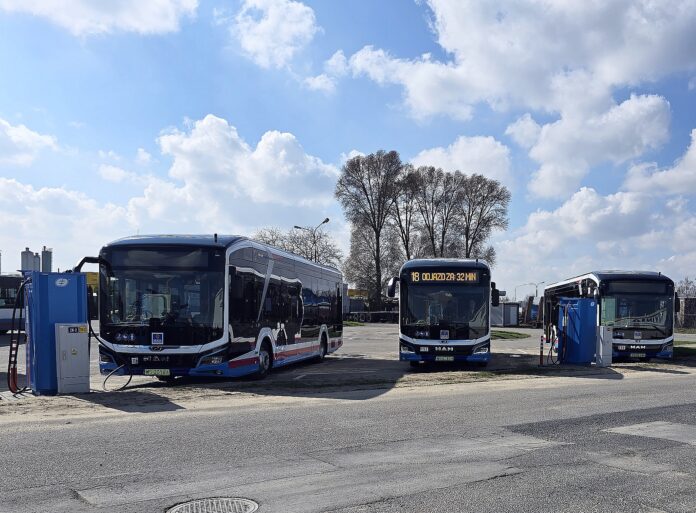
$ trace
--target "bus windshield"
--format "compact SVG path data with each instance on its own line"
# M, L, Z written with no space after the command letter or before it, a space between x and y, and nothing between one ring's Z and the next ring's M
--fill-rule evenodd
M621 294L614 296L603 296L602 301L602 325L624 328L632 328L655 329L661 332L666 336L672 333L672 319L674 306L672 296L656 296L640 294Z
M203 248L180 249L158 248L136 248L132 249L113 249L103 256L111 265L102 267L101 277L102 293L102 323L117 325L139 325L154 324L163 326L192 326L223 329L224 268L224 255L222 251Z
M465 327L480 336L488 332L488 287L476 285L442 284L408 284L406 291L402 290L402 294L406 292L406 307L403 313L402 324L416 326L438 326Z

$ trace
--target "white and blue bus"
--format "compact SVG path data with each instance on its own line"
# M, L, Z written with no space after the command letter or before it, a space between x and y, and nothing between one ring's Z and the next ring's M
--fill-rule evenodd
M596 327L610 327L613 360L628 359L672 358L673 354L675 309L679 309L679 303L676 299L674 284L670 278L658 272L604 271L595 271L549 285L544 289L544 325L546 340L552 342L557 335L554 331L559 319L560 298L594 298L598 301Z
M399 358L415 367L422 362L470 362L484 366L491 360L490 341L491 336L490 321L490 307L499 305L499 292L492 281L489 266L479 260L461 259L417 259L406 262L402 267L399 275L389 282L388 295L394 298L397 281L400 285L399 300Z
M100 369L103 374L150 375L167 381L181 375L202 376L240 376L252 374L263 377L273 368L307 359L321 360L342 346L342 276L336 269L318 264L270 246L243 237L215 235L205 236L135 236L114 241L102 248L98 259L88 257L87 262L98 262L100 271L99 296L99 332Z

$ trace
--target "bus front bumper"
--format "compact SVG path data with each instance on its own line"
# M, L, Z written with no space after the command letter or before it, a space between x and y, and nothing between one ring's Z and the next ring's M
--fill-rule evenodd
M413 344L402 339L400 343L399 360L404 361L443 362L469 362L474 363L489 362L491 359L490 340L475 345L443 344Z
M116 375L138 375L172 377L180 376L223 377L239 377L251 374L258 370L258 357L252 352L227 361L202 361L202 356L197 353L180 354L124 353L115 353L100 345L100 374L105 375L112 373Z
M630 340L623 342L613 342L612 359L639 359L648 358L673 359L673 342L669 342L661 344L656 344L642 343Z

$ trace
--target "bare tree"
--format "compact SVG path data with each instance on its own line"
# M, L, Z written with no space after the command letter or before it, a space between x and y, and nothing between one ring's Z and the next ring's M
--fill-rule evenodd
M460 207L463 187L466 181L466 176L459 172L447 173L441 169L428 166L424 166L417 169L419 187L419 191L416 197L416 203L422 224L423 235L429 243L429 254L434 257L444 257L455 256L459 255L458 240L453 231L461 211Z
M254 239L295 254L324 265L329 265L340 268L343 257L343 254L336 242L327 232L322 229L316 230L316 240L311 232L293 228L286 232L274 227L261 229L253 235Z
M365 156L357 156L347 161L342 168L341 173L336 185L335 195L343 207L346 218L355 226L371 231L374 246L372 252L374 260L373 278L374 282L372 303L377 307L381 302L380 294L383 280L382 257L382 243L381 236L392 210L396 195L396 183L402 166L399 154L394 151L386 152L382 150Z
M462 188L461 203L461 214L458 225L458 230L463 242L463 257L468 258L477 257L495 261L495 250L491 247L486 247L486 243L494 230L505 230L508 226L508 208L511 196L509 190L496 180L490 179L478 174L474 174L466 178Z
M371 309L380 308L381 301L374 303L376 297L380 299L390 277L397 275L404 259L403 254L400 249L398 230L392 226L386 226L382 233L382 243L383 249L380 254L380 265L383 271L383 276L378 288L374 280L376 260L376 243L373 230L354 225L351 231L350 252L343 269L344 274L347 280L358 288L367 290Z
M693 280L686 276L676 284L675 291L679 297L696 297L696 281Z
M417 224L418 216L417 196L422 184L419 173L414 169L412 165L408 164L401 169L399 178L396 184L397 188L396 196L391 217L398 231L407 261L414 257L414 251L417 246L418 228Z
M431 166L421 166L417 170L419 189L415 199L417 208L422 222L422 229L424 237L428 244L430 256L438 256L437 243L437 225L438 211L442 200L444 173L441 169L437 169Z

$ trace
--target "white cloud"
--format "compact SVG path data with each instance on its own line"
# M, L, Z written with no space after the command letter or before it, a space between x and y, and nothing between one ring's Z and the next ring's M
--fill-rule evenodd
M696 242L692 234L696 225L696 217L686 210L683 201L665 202L660 197L648 192L620 192L604 196L591 188L582 188L555 210L538 210L530 215L525 225L514 232L498 236L495 246L498 251L498 262L495 269L496 279L510 289L520 283L544 280L550 282L593 270L606 268L658 270L678 279L683 275L684 257L690 251L691 266L696 265ZM681 267L669 263L670 257L679 260Z
M337 79L348 73L348 62L342 50L338 50L324 62L324 73L311 77L305 78L302 82L307 88L313 91L321 91L325 93L330 94L336 91L336 85Z
M202 119L185 123L185 129L169 129L157 139L163 156L172 158L168 176L141 175L105 161L98 169L101 178L134 191L132 197L121 204L102 203L82 193L62 188L39 188L0 177L0 247L5 248L4 261L6 268L13 268L13 256L9 248L38 247L44 244L54 247L56 266L72 265L82 256L96 253L101 245L116 238L135 233L229 233L250 234L260 226L279 225L289 228L294 224L310 224L327 216L339 227L340 210L333 198L337 169L306 153L293 134L274 131L267 131L255 146L249 145L226 120L210 115Z
M356 149L352 149L347 153L343 152L340 154L339 161L341 165L345 164L347 161L357 156L365 156L365 153Z
M337 171L335 167L325 164L318 158L306 154L293 134L274 131L265 132L254 149L246 143L226 120L208 114L204 119L193 122L187 131L170 130L159 137L158 141L163 155L172 157L173 161L169 171L170 180L151 179L141 197L130 200L129 210L136 219L181 218L184 224L240 227L233 214L255 217L252 212L275 211L287 207L327 208L333 201L333 192Z
M524 148L529 149L537 142L541 131L541 126L527 113L509 125L506 129L505 134L510 136L517 144Z
M446 147L439 147L423 150L411 160L415 166L428 165L442 168L447 171L459 170L467 174L477 173L498 180L507 185L511 184L510 162L509 149L504 145L491 136L480 136L472 137L460 136L450 145Z
M534 0L501 3L482 0L428 0L433 15L432 26L439 44L449 57L438 61L428 54L413 58L398 58L382 49L366 46L351 56L348 62L354 76L366 76L380 85L396 85L402 89L404 105L416 119L442 115L462 120L471 119L474 107L483 103L495 110L522 108L545 115L558 115L558 120L541 126L527 114L509 126L507 133L524 148L531 149L530 157L540 164L529 187L531 192L542 197L564 197L576 190L592 166L605 162L622 163L662 144L668 135L669 105L665 99L655 96L634 96L625 101L616 101L615 90L654 81L676 72L688 72L696 69L696 3L682 0L655 2L651 0L603 2L545 2Z
M43 149L59 150L56 138L51 135L40 134L28 128L24 125L12 125L7 121L0 117L0 163L4 163L23 166L30 165Z
M88 255L96 255L101 245L111 239L133 233L136 229L128 222L126 209L110 203L102 204L82 193L61 188L42 187L38 188L10 179L0 178L0 245L3 249L3 269L16 269L19 264L19 250L28 246L33 249L46 245L56 250L54 266L63 268L76 264L81 257Z
M404 100L414 117L422 118L436 114L446 114L465 121L471 117L472 105L478 98L466 92L465 86L465 77L455 65L434 62L427 58L413 61L395 58L383 50L367 46L350 57L349 64L354 76L365 75L381 85L396 84L404 86Z
M232 28L232 33L238 40L244 53L258 65L264 68L280 68L287 67L297 53L310 43L316 33L320 30L316 23L314 11L306 5L298 1L290 0L243 0L242 6L235 18Z
M11 12L26 13L45 18L53 23L66 29L76 36L113 33L119 31L134 32L142 34L160 34L178 31L182 17L194 17L199 0L116 0L104 1L76 0L61 0L57 2L47 2L43 0L0 0L0 9Z
M334 78L326 74L322 73L322 74L316 76L310 77L305 78L303 82L306 87L311 90L319 91L324 92L329 94L335 92L336 83Z
M152 155L142 148L138 148L137 150L136 157L136 162L141 165L147 165L151 163L152 159Z
M675 71L696 69L696 30L696 4L687 0L657 2L621 0L614 2L542 2L534 0L500 4L483 0L429 0L433 14L433 25L439 45L453 57L448 61L433 61L427 55L416 59L397 59L384 51L367 46L351 57L350 64L354 73L367 76L379 83L393 83L403 86L406 103L417 117L441 114L466 118L472 105L484 101L496 109L512 104L540 110L559 111L567 107L568 101L584 101L588 97L605 108L613 87L655 80ZM568 98L565 92L572 87L578 73L584 73L591 78L582 88L580 97Z
M342 50L338 50L325 62L324 67L325 72L329 75L335 77L339 77L345 75L348 71L348 63L346 58Z
M591 167L606 162L619 164L643 154L646 150L658 148L669 138L670 105L663 97L652 95L632 96L628 99L598 114L585 113L579 114L571 113L555 122L544 125L540 130L538 139L529 152L530 157L540 163L540 168L535 172L529 185L530 192L542 197L565 197L576 190Z
M685 153L672 167L665 169L658 169L655 164L641 164L634 166L629 170L623 188L634 191L660 191L666 193L696 195L696 128L691 133L691 142ZM696 231L691 236L696 239Z
M127 183L139 185L143 185L148 183L153 179L149 176L140 175L131 171L124 170L123 168L107 164L103 164L99 166L98 171L100 175L104 180L115 183Z

